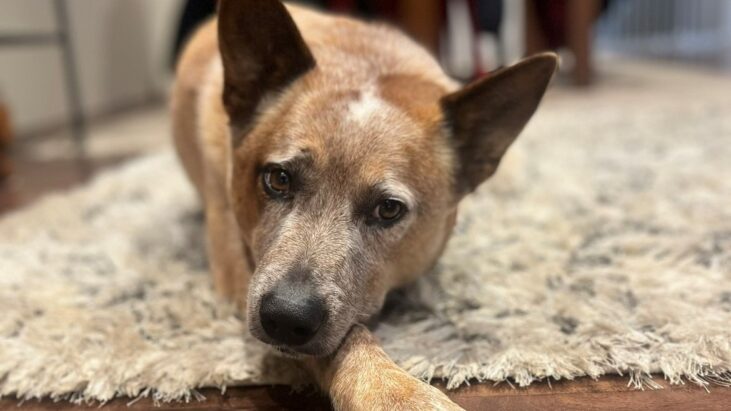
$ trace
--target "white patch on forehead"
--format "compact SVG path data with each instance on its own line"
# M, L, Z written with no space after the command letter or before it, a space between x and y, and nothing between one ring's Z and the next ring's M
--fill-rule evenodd
M351 121L362 124L366 122L370 119L377 113L391 108L389 104L378 96L376 88L372 86L370 86L361 91L359 99L354 101L349 104L347 118Z

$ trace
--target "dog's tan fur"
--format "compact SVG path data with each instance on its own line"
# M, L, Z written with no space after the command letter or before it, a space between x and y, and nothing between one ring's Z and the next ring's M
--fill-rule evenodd
M555 57L544 55L460 90L428 53L394 29L290 6L286 10L275 0L223 0L218 21L205 24L192 39L180 60L172 102L175 145L187 172L204 202L210 265L217 293L246 307L250 332L270 344L258 320L261 296L294 272L321 294L330 315L315 341L292 351L311 355L304 360L338 409L457 409L440 391L409 376L390 361L364 327L354 325L365 321L379 310L387 291L415 280L436 262L454 225L458 201L494 172L499 160L534 111L555 67ZM368 228L362 221L361 199L377 189L402 200L409 208L402 221L387 229ZM266 164L288 164L306 184L307 192L287 203L271 201L261 187L261 167Z

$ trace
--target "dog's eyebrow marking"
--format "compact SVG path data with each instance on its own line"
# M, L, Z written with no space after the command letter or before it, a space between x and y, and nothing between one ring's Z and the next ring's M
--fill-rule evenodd
M310 150L306 148L296 147L290 147L280 152L276 152L271 155L266 159L266 163L271 164L285 164L292 163L306 159L311 156Z
M377 188L386 194L397 199L402 200L409 209L414 209L417 204L416 199L412 191L404 184L391 177L389 177L377 185Z

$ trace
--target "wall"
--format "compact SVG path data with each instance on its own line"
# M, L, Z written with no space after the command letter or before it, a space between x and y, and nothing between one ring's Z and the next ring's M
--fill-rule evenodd
M182 0L67 0L72 38L76 47L78 67L85 112L92 116L162 95L166 89L168 60ZM66 105L61 56L58 48L51 46L25 46L21 47L0 47L0 93L11 108L17 131L22 135L60 124L66 119ZM0 5L0 33L15 32L46 32L54 30L55 19L52 0L1 0Z

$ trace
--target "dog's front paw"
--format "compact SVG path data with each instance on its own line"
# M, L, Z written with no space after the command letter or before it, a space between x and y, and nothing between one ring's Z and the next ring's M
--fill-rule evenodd
M400 368L388 357L378 345L365 327L357 326L352 330L335 359L336 366L328 390L335 409L339 411L384 410L463 410L438 389L415 378Z
M442 411L463 410L437 388L416 379L398 368L389 368L367 376L363 376L363 379L346 386L337 384L332 387L330 393L335 409L341 411L381 410L385 411L398 410L438 410Z

